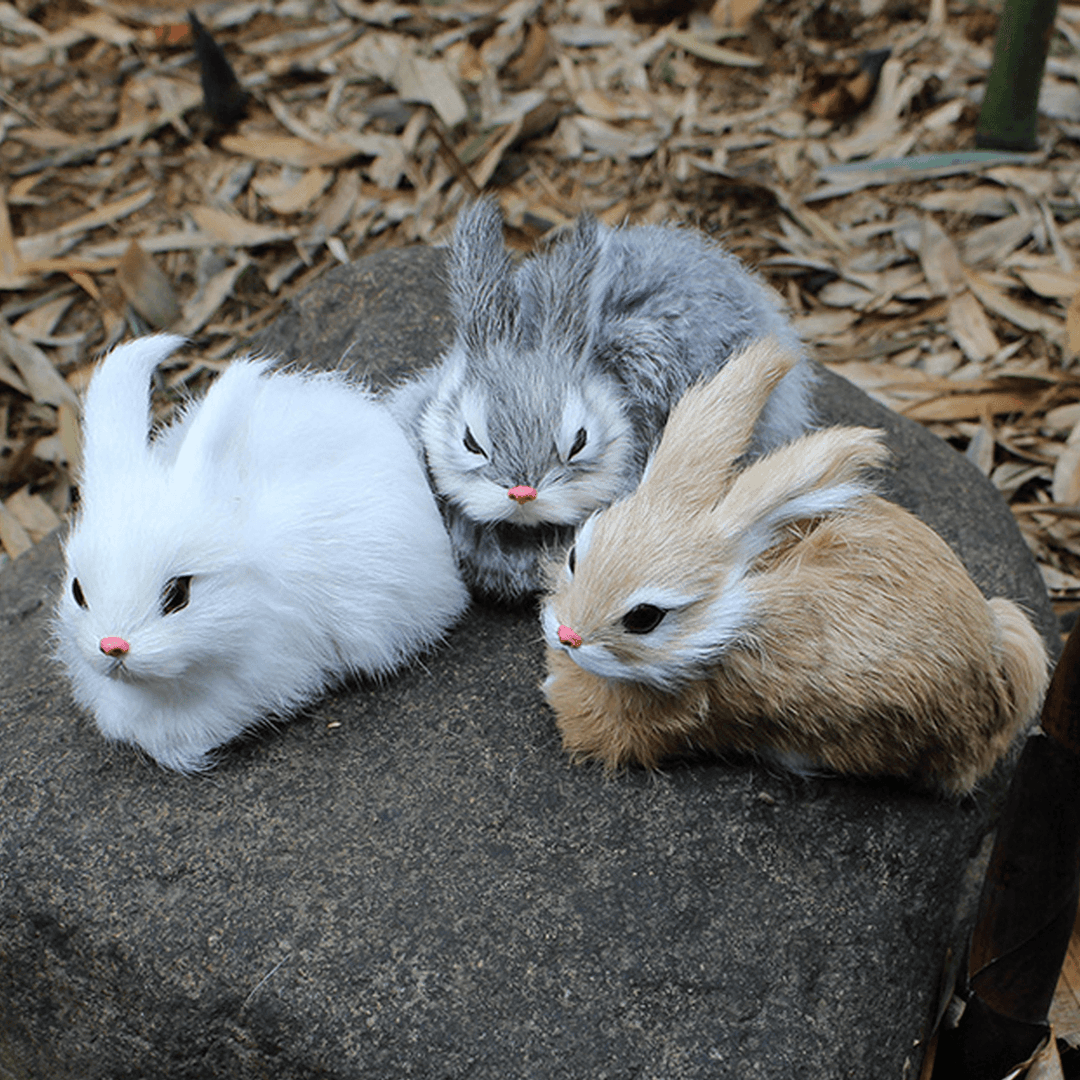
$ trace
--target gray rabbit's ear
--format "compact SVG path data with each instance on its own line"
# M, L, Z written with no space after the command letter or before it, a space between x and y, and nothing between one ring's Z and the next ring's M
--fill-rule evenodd
M452 306L458 333L468 348L477 350L492 342L511 339L515 336L517 324L517 297L513 279L513 265L504 245L501 214L495 199L485 198L472 203L458 216L449 253L448 268Z
M87 389L82 410L84 481L100 475L115 478L122 475L125 465L140 460L146 455L151 425L150 381L155 368L185 342L181 336L164 334L139 339L116 347L99 364Z
M542 255L526 263L521 272L523 307L528 328L526 332L541 347L559 342L571 355L584 356L595 335L594 304L592 300L593 283L601 253L599 224L591 214L581 216L571 233Z

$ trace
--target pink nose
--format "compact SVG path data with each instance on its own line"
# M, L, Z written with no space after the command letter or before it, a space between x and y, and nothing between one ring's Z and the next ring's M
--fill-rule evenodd
M127 641L119 637L105 637L99 642L99 647L106 656L118 657L122 656L128 652L130 647Z
M576 648L582 645L582 637L569 627L561 624L558 628L558 637L561 643L572 648Z
M517 501L520 506L529 501L535 500L538 494L535 488L525 485L520 485L508 490L508 497Z

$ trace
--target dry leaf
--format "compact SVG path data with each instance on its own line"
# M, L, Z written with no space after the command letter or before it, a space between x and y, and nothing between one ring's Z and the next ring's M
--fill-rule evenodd
M948 329L968 360L978 364L996 354L1001 346L989 320L978 299L966 288L961 294L951 297L948 303Z
M136 33L123 25L105 12L94 12L89 14L78 16L73 20L72 25L101 40L123 48L133 44L136 40Z
M1046 1041L1026 1065L1026 1072L1022 1074L1025 1080L1066 1080L1057 1047L1055 1034L1053 1027Z
M1021 394L1004 392L985 392L970 394L956 394L917 403L901 410L908 417L922 422L978 419L985 414L997 415L1021 412L1031 404L1031 398Z
M5 502L6 508L18 521L33 543L37 543L61 524L60 519L40 495L30 493L28 486L24 486L12 494Z
M994 430L992 425L985 416L982 422L966 448L965 455L985 476L989 476L993 469L996 443Z
M81 437L77 410L67 403L58 406L58 425L57 434L60 440L63 451L63 457L72 472L77 473L81 465Z
M14 559L33 546L33 542L25 529L15 516L4 504L0 502L0 543L10 558Z
M1073 296L1066 313L1066 342L1068 353L1073 356L1080 354L1080 291Z
M176 293L168 277L151 257L140 246L133 238L116 269L117 282L126 300L155 329L164 329L172 325L180 315L180 308Z
M200 228L226 244L242 248L259 246L291 239L295 234L294 230L290 229L254 223L236 214L206 206L195 206L190 209L190 214Z
M965 283L963 267L955 244L940 225L931 216L924 216L921 223L918 254L927 282L935 295L949 296L963 288Z
M999 218L1005 217L1015 212L1013 205L1004 193L998 188L983 185L972 189L949 189L933 192L919 199L916 205L923 209L931 211L944 211L969 215Z
M1016 267L1013 271L1031 291L1041 296L1053 299L1069 299L1076 296L1080 287L1080 275L1057 270L1031 269Z
M25 263L15 241L11 225L5 192L0 187L0 288L16 289L26 286L29 282L25 270Z
M267 206L276 213L286 215L298 213L308 208L326 189L333 179L333 172L324 168L313 168L306 171L300 179L292 183L287 189L266 197Z
M717 45L686 31L674 30L667 35L671 43L700 58L719 65L753 68L762 66L763 61L756 57Z
M223 148L233 153L253 159L306 168L321 166L330 167L344 164L361 152L351 146L328 143L313 144L304 139L291 136L269 135L260 136L226 135L221 138L220 143Z
M818 299L823 303L833 307L863 310L873 301L877 298L877 293L847 281L837 280L827 284L818 291Z
M1047 589L1053 593L1066 593L1080 591L1080 579L1049 564L1040 563L1039 568Z
M424 59L403 51L395 66L390 80L404 100L419 102L431 105L446 126L451 129L466 118L468 111L464 98L442 63Z
M761 7L764 0L717 0L711 9L710 16L713 22L720 27L729 26L738 31L748 26L754 15Z
M224 302L231 294L237 278L251 262L242 252L237 262L233 265L219 272L209 279L195 297L184 305L183 317L176 328L178 332L187 335L193 335L198 331L213 317Z
M847 311L820 312L804 316L798 316L792 319L802 339L809 342L821 341L841 334L848 330L859 320L858 313Z
M1065 327L1063 322L1026 305L1014 301L992 285L986 276L974 271L967 271L966 276L969 285L984 307L1023 329L1043 334L1052 342L1062 342Z
M1051 492L1054 503L1064 505L1075 505L1080 502L1080 421L1073 428L1068 437L1064 448L1054 466Z
M0 317L0 353L6 356L19 372L35 402L56 405L67 404L77 409L77 400L73 392L61 377L46 354L35 345L20 338L15 334L6 320Z
M996 265L1028 239L1035 223L1035 218L1025 212L1019 212L972 231L962 240L961 249L964 262L969 266Z

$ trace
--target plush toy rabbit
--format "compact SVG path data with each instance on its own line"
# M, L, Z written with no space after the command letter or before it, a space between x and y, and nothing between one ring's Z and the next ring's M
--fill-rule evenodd
M585 215L568 238L515 269L503 244L501 218L495 202L479 201L464 211L457 221L447 266L457 335L451 348L435 366L394 392L390 404L426 460L465 578L475 590L509 602L525 598L541 586L543 551L562 547L590 513L633 489L673 404L692 382L719 369L738 346L765 334L777 335L794 353L801 349L795 331L780 310L778 297L732 256L694 229L645 226L610 230ZM803 362L789 373L764 411L757 438L761 448L776 445L801 433L809 422L809 367Z
M1020 609L1004 598L985 601L948 545L913 515L874 494L866 473L887 458L879 433L867 428L836 428L808 434L739 470L741 454L768 393L798 359L774 340L751 345L708 383L692 388L675 408L639 487L631 496L588 519L564 561L554 566L542 616L550 673L544 686L568 751L576 758L596 758L613 767L632 761L653 767L665 756L690 748L756 753L798 770L909 777L952 795L968 793L1035 715L1047 680L1047 659L1042 641Z
M270 372L268 361L235 361L174 425L150 440L150 381L155 368L183 342L176 336L139 339L113 350L95 372L85 398L81 511L65 546L66 577L57 612L59 656L68 669L76 701L90 711L105 737L138 745L164 766L187 772L207 766L208 752L267 717L285 717L319 694L329 682L354 673L380 677L439 639L468 601L428 484L403 433L384 407L337 373Z

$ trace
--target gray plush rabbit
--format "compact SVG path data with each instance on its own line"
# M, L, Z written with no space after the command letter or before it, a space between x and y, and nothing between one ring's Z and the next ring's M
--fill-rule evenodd
M504 601L521 601L541 587L543 553L564 547L587 516L634 489L673 405L691 384L717 371L744 343L768 334L803 356L801 345L775 294L734 257L691 228L646 226L611 229L584 215L566 238L515 268L503 244L501 216L495 202L483 199L466 208L457 221L447 263L456 340L436 365L394 391L389 403L427 465L465 579L476 592ZM809 426L811 373L805 359L782 380L765 409L755 434L755 453L789 441Z

